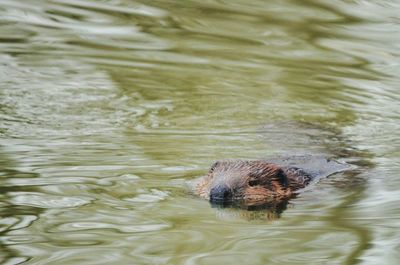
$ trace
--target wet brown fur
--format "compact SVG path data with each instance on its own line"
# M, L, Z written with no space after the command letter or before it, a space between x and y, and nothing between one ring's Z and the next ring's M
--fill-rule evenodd
M232 194L231 200L239 201L245 204L253 205L289 199L295 196L297 190L304 188L311 182L312 177L300 169L295 167L282 167L278 165L261 160L251 161L219 161L213 164L208 173L200 179L195 188L195 193L201 197L206 199L210 199L210 190L218 185L224 185L228 187Z

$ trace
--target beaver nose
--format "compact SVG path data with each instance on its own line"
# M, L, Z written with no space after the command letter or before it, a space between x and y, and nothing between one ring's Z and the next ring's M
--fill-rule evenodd
M210 201L220 201L225 200L231 197L232 195L231 189L227 186L223 185L218 185L210 190Z

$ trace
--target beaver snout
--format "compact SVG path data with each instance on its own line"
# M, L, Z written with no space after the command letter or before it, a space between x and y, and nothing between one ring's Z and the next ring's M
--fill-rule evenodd
M232 198L232 193L231 189L227 186L223 184L221 184L214 187L210 190L210 201L215 202L220 201L218 202L225 201L226 201Z

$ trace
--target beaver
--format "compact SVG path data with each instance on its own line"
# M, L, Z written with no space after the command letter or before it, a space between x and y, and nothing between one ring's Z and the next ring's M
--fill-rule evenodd
M303 156L296 157L282 158L268 160L234 160L218 161L213 164L206 175L197 179L193 185L194 193L203 198L209 200L212 204L227 205L245 205L250 206L268 204L279 204L293 198L302 191L310 184L323 177L326 177L335 173L350 169L351 165L323 157Z

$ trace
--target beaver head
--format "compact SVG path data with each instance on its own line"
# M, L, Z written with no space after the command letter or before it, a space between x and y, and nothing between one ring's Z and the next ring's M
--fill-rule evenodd
M196 186L196 193L200 196L214 203L242 203L250 205L264 204L270 202L278 202L292 197L295 195L294 191L304 187L308 183L303 176L303 181L299 182L295 170L264 161L242 161L219 161L213 164L206 176L202 177Z

